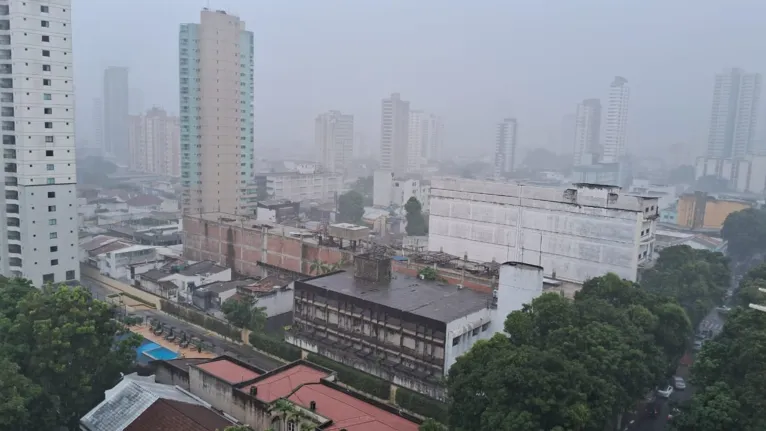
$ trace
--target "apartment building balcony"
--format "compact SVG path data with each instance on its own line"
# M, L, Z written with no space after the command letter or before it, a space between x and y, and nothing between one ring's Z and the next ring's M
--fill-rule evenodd
M5 185L8 187L17 187L18 185L18 178L14 176L6 176L5 179Z
M3 155L4 159L8 160L12 159L16 159L16 151L15 149L11 149L7 148L3 150Z
M13 70L12 65L10 64L0 64L0 74L12 74Z
M9 230L7 234L7 239L10 241L20 241L21 239L21 233L18 231L13 230Z
M17 204L6 204L6 213L9 214L19 214L19 205Z
M19 257L10 257L9 260L9 266L12 268L16 268L17 270L22 268L22 259Z
M13 117L15 116L15 112L13 107L4 107L0 108L0 116L5 117Z
M17 217L7 217L7 226L12 228L16 228L20 227L20 219Z
M18 256L19 258L22 252L22 250L21 245L17 244L8 244L8 252L11 254L16 255L20 255Z
M13 93L0 93L0 103L12 103L14 102Z
M17 164L15 163L5 163L4 171L7 173L17 173Z
M4 131L15 131L15 123L12 121L2 121L2 125L0 128L1 129Z
M18 191L14 190L6 190L5 193L5 197L6 201L18 200L19 196L18 195Z

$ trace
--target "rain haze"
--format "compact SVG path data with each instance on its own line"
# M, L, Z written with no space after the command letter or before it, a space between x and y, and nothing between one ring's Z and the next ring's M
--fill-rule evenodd
M310 151L313 140L313 121L317 113L333 109L354 114L356 130L375 148L380 132L380 100L396 91L415 108L443 115L445 125L445 150L454 156L490 155L494 147L495 123L508 115L518 119L518 150L542 147L561 153L571 153L570 145L559 138L563 116L575 113L577 103L587 98L606 98L610 82L617 75L627 78L631 91L627 152L641 156L676 142L690 143L701 155L706 142L714 75L725 68L738 67L755 72L766 70L766 47L762 42L765 3L760 1L724 2L505 1L317 1L75 0L73 5L78 137L89 139L92 101L101 95L103 70L108 66L127 66L130 70L130 88L140 91L144 110L154 105L178 113L178 32L180 23L199 22L200 8L222 9L239 16L255 35L255 151L287 146Z

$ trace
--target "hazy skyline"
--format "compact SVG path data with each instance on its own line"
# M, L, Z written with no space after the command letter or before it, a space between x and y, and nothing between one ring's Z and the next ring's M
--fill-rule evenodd
M614 75L626 76L632 87L627 151L640 154L639 146L658 149L679 141L692 143L700 154L705 149L715 74L725 68L740 67L753 72L766 72L766 47L758 36L766 4L755 0L712 5L689 1L666 2L560 1L488 1L468 3L451 0L434 0L374 2L294 0L290 2L229 0L73 0L73 16L78 138L91 139L92 100L101 96L101 77L106 66L130 67L130 87L142 91L145 109L157 104L173 113L178 113L178 32L180 23L197 22L201 8L223 9L240 16L255 35L255 119L256 147L300 142L307 150L312 148L315 116L332 108L355 115L355 126L376 149L379 142L380 100L397 91L416 108L444 116L446 150L456 154L493 153L495 124L507 116L517 118L519 148L545 147L552 133L558 136L563 115L574 113L577 103L589 97L605 100Z

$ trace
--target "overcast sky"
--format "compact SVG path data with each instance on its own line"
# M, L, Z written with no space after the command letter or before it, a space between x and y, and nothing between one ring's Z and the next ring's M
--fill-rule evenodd
M336 109L355 115L357 131L377 144L379 132L380 99L396 91L415 108L443 115L447 132L446 144L450 152L465 154L488 152L493 148L494 124L508 115L518 118L520 147L546 146L559 137L563 115L574 111L577 103L584 98L600 97L605 106L608 86L616 74L627 78L631 87L628 152L636 153L662 148L674 142L696 143L701 149L705 145L714 74L724 68L736 66L759 72L766 72L766 1L762 0L624 0L526 0L161 0L73 0L73 14L78 134L91 137L92 99L101 96L103 69L108 66L129 66L132 87L141 90L146 108L157 105L178 113L178 24L199 21L199 10L206 6L239 15L255 35L256 146L312 145L314 117L323 110Z

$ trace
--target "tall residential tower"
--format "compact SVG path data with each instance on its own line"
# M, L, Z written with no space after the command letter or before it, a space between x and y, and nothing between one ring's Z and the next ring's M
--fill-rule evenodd
M616 76L610 87L606 119L606 125L602 161L606 163L614 163L619 161L621 157L625 155L627 142L627 134L628 114L630 94L630 90L626 78Z
M128 135L129 131L129 100L128 77L128 69L124 67L109 67L104 71L103 86L103 119L104 123L103 130L104 148L107 155L114 157L120 162L128 161L130 155Z
M497 180L514 171L516 145L517 147L517 121L513 118L507 118L497 125L497 129L495 151L495 165L494 175Z
M595 152L599 146L601 119L601 105L599 99L587 99L580 103L577 107L574 136L574 166L588 164L587 156Z
M399 93L394 93L388 98L382 100L381 107L381 124L380 169L392 172L396 175L405 174L409 166L408 159L409 117L410 106L408 101L401 100Z
M746 73L741 69L735 68L716 75L713 96L713 101L709 131L707 156L713 158L732 158L741 159L751 152L756 129L761 87L761 75L756 73Z
M317 154L317 162L320 163L325 171L343 173L351 167L354 150L354 119L353 115L345 115L338 111L329 111L318 116L315 121L315 142Z
M23 0L5 0L0 3L0 115L2 130L5 188L0 234L0 272L3 276L28 278L36 286L79 279L78 222L76 187L73 66L71 4L69 0L46 2Z
M243 196L246 185L252 181L254 158L254 127L253 104L254 84L253 33L245 30L245 23L238 18L225 12L202 9L200 24L181 24L179 42L180 110L183 197L182 204L184 212L211 212L238 213L244 204Z

